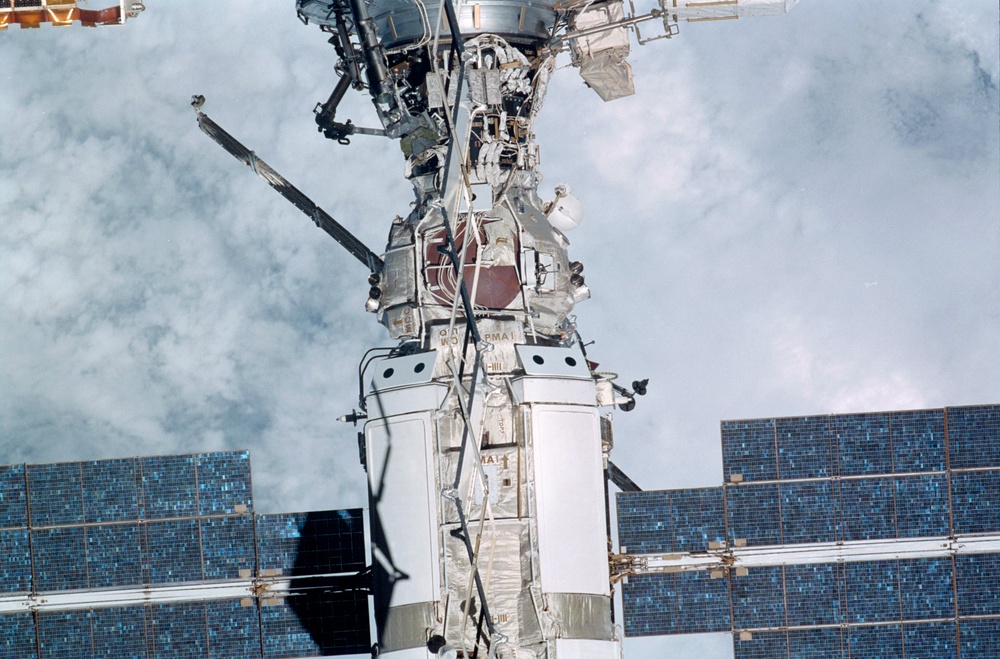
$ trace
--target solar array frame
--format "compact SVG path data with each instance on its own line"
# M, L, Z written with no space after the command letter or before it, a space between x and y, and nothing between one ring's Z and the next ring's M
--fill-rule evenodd
M318 596L304 595L294 607L283 597L139 604L68 611L44 610L30 613L0 614L0 655L14 659L100 657L110 659L160 659L324 656L370 651L369 596L353 575L366 569L365 525L362 509L269 515L254 515L248 452L242 451L51 464L0 466L0 596L37 596L49 593L152 587L285 576L321 579L337 593ZM286 621L285 627L262 624L276 616Z
M722 422L725 483L723 487L617 494L620 550L646 555L721 548L717 546L680 547L671 512L679 500L689 507L689 519L705 518L712 529L717 512L712 505L697 509L697 501L721 499L727 547L877 541L1000 533L1000 404L924 410ZM1000 656L1000 585L1000 554L983 554L795 565L722 571L731 602L728 618L738 659L810 656L873 656L939 657ZM676 588L681 573L632 575L623 585L626 636L718 631L715 602L699 609L697 599L688 600L688 616L679 615ZM701 617L702 625L690 625L684 621Z

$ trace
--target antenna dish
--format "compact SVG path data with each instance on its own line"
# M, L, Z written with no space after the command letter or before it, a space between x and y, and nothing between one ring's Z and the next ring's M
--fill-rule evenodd
M569 185L560 184L555 187L556 198L547 205L545 212L550 224L558 230L564 233L577 228L582 224L584 216L584 210L582 202L576 197L570 194Z

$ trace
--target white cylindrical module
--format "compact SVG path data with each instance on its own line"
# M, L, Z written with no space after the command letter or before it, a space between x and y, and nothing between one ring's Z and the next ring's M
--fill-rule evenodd
M436 475L436 411L446 395L447 387L431 382L437 353L434 351L379 361L376 365L366 401L370 416L364 430L366 462L368 472L376 618L381 649L399 659L426 656L427 631L436 626L441 574L439 523L439 486Z
M557 659L615 659L620 653L612 625L601 420L596 398L595 384L580 348L518 346L518 354L526 375L512 379L512 387L527 435L525 441L530 457L527 477L532 495L530 510L538 586L543 604L543 628L550 628L555 639L552 649Z

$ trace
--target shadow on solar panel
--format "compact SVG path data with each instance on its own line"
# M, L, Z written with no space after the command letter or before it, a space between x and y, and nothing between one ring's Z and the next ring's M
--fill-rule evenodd
M1000 657L1000 405L985 405L924 410L729 421L721 422L724 485L712 488L618 493L617 506L620 553L613 557L614 579L622 585L625 635L640 636L728 631L732 633L736 659L872 657L956 659Z
M370 574L366 564L365 520L361 509L262 515L253 514L249 456L246 451L39 465L0 466L0 655L6 659L142 658L276 659L368 653L371 647L369 619Z

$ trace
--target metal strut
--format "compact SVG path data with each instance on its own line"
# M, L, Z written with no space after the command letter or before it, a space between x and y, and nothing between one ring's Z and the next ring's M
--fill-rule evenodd
M322 229L366 266L373 273L380 273L384 266L383 260L373 251L308 197L217 124L201 111L201 106L204 102L204 96L194 96L192 103L196 113L199 128L232 155L249 167L279 193L310 218L318 227Z

